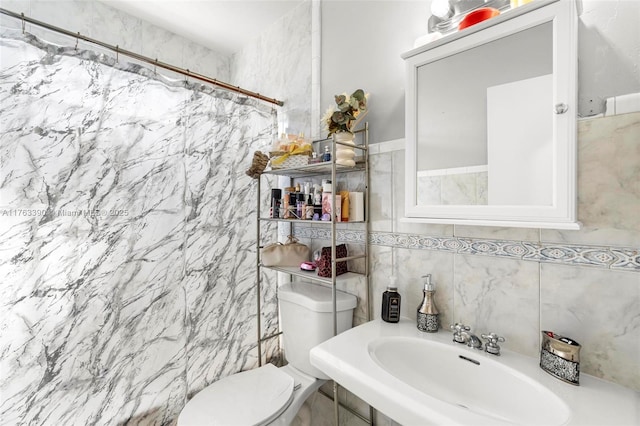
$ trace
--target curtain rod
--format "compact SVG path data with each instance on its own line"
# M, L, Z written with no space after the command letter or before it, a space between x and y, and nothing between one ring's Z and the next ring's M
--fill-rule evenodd
M284 106L283 102L274 98L270 98L255 92L249 91L233 85L179 67L153 59L149 57L126 50L95 39L57 27L47 23L25 16L24 13L19 14L0 7L0 13L22 20L22 29L24 33L25 22L33 24L68 36L77 39L92 43L116 52L117 55L122 54L143 62L172 71L176 73L215 85L223 88L227 90L242 94L268 102L280 106Z

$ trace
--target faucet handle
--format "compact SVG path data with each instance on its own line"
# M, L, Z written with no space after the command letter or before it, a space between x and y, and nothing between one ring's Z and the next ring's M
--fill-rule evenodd
M496 355L500 355L500 347L497 342L505 342L505 338L496 334L492 332L488 334L481 334L481 337L487 341L485 344L485 352Z
M465 325L461 323L457 323L450 325L450 329L456 333L460 333L463 331L470 331L470 327Z
M450 325L450 328L453 332L453 341L457 343L465 343L464 336L463 337L461 333L470 331L470 327L465 325L461 323L457 323Z

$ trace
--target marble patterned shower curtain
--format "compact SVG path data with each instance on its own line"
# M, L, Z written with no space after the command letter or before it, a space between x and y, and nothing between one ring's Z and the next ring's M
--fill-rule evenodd
M275 112L269 106L197 84L169 81L138 65L119 63L107 55L49 45L37 39L4 31L0 40L0 322L0 425L172 424L189 395L223 376L256 366L255 222L256 186L246 174L253 150L267 150L277 130ZM264 316L267 329L277 327L273 286L266 285Z

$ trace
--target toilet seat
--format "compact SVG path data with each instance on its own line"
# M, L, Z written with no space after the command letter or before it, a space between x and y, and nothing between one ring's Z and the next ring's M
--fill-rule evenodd
M279 416L289 405L293 399L294 379L270 363L258 368L231 375L215 382L197 393L186 405L180 414L178 421L179 426L196 425L200 426L207 425L264 425L269 423Z

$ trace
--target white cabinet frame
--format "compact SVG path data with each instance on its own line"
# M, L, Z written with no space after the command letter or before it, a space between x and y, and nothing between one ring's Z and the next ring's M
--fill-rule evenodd
M406 61L406 150L405 217L402 221L415 222L565 229L580 229L576 212L577 196L577 139L576 135L577 119L577 19L576 6L573 0L551 1L539 0L509 11L462 31L447 35L439 40L405 53L403 57ZM553 193L551 206L483 205L420 205L417 201L417 106L418 68L424 65L547 22L553 23L553 105L566 106L566 112L554 114L553 127Z

